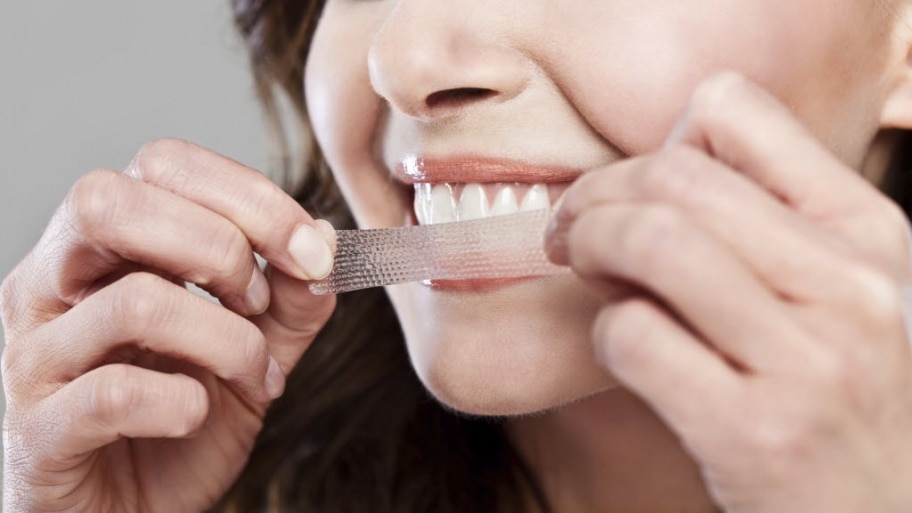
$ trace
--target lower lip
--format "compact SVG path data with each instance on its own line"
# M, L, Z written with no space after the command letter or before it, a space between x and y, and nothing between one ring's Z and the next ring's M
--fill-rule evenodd
M470 293L489 292L505 288L509 286L542 278L537 276L529 277L504 278L488 279L454 280L428 280L420 283L436 291L445 292L455 292Z
M420 283L434 291L460 293L474 293L491 292L514 285L543 278L539 276L525 277L473 279L467 280L425 280ZM404 222L405 226L418 226L418 222L413 209L414 197L414 187L409 186L405 196L406 200L403 206L406 214ZM569 184L564 185L565 189Z
M541 278L536 276L528 277L496 278L461 280L426 280L419 283L435 291L459 293L471 293L490 292L499 289L505 288L509 286ZM412 208L406 208L405 226L418 226L417 219Z

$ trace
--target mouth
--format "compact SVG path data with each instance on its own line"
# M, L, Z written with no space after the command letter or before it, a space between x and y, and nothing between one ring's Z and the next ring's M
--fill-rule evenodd
M479 157L433 158L409 156L396 165L395 175L403 183L412 187L411 208L415 222L422 225L464 221L506 215L552 207L564 192L582 171L574 168L546 166L511 160Z
M505 159L471 156L441 158L409 156L400 161L394 171L395 177L411 190L410 223L424 225L473 220L553 207L563 193L583 171L575 168L542 165ZM434 280L422 283L437 291L456 292L484 292L537 278L524 277L516 278L450 281Z

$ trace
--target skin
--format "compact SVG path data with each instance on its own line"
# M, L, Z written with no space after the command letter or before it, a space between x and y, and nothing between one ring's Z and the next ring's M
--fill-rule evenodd
M225 492L245 464L269 402L282 393L286 375L333 311L335 298L310 296L304 280L324 274L328 263L320 254L321 236L292 252L295 229L321 228L297 203L259 173L185 141L161 140L146 145L123 174L101 169L88 174L72 188L40 242L4 282L0 295L7 344L3 353L3 383L8 405L4 421L4 510L29 512L88 511L196 512L210 506ZM197 282L223 301L224 309L173 283ZM272 263L264 274L255 266L254 249Z
M532 282L484 295L441 295L419 286L390 287L416 370L431 391L454 408L476 413L520 414L508 426L558 511L616 511L847 512L900 513L912 502L904 476L912 475L912 360L903 316L910 258L907 221L858 171L876 134L886 128L912 128L912 93L905 3L885 7L863 0L638 2L459 2L330 0L317 34L305 80L314 129L362 226L402 225L403 188L389 179L389 167L403 153L478 154L573 166L587 171L569 190L549 232L546 246L553 260L572 267L575 277L548 285ZM335 301L307 294L305 281L327 273L326 229L258 173L189 143L164 139L146 146L124 173L96 170L74 186L39 243L0 287L0 306L6 335L2 372L8 408L4 421L4 511L200 511L222 495L243 466L270 400L282 392L285 376L327 320ZM223 308L173 284L196 282L222 300ZM465 86L491 91L479 97L452 93ZM265 274L256 269L253 250L271 263Z
M574 269L576 277L526 283L480 294L439 292L417 284L387 287L404 328L413 366L436 398L457 409L478 414L523 415L511 421L513 437L539 475L558 511L740 511L900 511L910 499L897 475L909 471L912 406L908 400L910 369L901 290L909 276L908 226L900 212L858 173L876 135L886 128L908 126L908 38L903 3L835 2L828 0L748 2L432 2L408 1L330 1L315 38L305 82L316 135L361 226L400 226L408 214L407 189L389 178L389 171L407 155L442 157L477 155L580 168L587 171L568 192L546 240L551 258Z
M477 3L365 2L329 1L314 41L305 85L315 132L361 226L401 226L406 215L405 189L389 179L389 170L406 155L483 155L590 170L659 149L699 83L718 70L735 69L757 81L800 111L801 117L851 165L858 165L878 128L880 109L886 93L878 79L885 63L868 56L886 53L885 13L866 2L854 2L851 9L834 9L831 1L745 3L691 2L684 3L588 2L569 4L501 2L495 7ZM518 286L491 295L440 295L418 284L388 288L409 342L409 350L419 375L438 398L460 410L483 414L511 414L543 410L611 386L613 382L592 357L589 328L601 301L584 293L578 279ZM493 91L483 99L461 99L451 92L470 87ZM452 98L428 108L426 98L449 91ZM802 27L812 17L823 28L809 32ZM837 77L833 69L846 69Z

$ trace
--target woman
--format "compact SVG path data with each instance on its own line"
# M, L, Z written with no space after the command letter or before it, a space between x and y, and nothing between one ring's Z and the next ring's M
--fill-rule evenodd
M235 10L269 109L273 85L288 92L318 142L298 204L255 172L189 143L165 140L147 145L124 172L95 171L75 185L38 245L4 283L6 432L5 510L16 511L287 511L826 512L905 512L912 503L912 376L904 297L910 277L908 227L901 210L880 191L899 185L897 131L912 128L911 5L901 0L806 0L654 2L502 2L393 0L306 2L237 0ZM574 274L550 279L410 284L386 288L395 314L375 290L332 298L311 296L306 281L326 276L332 264L327 225L306 212L344 226L346 217L327 167L360 228L380 227L434 220L478 216L562 197L546 239L546 251ZM223 307L198 298L175 283L196 282L221 299ZM271 263L265 274L256 267L253 250Z

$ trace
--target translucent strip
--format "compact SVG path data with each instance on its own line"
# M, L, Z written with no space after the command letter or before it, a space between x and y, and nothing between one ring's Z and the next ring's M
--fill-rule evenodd
M534 211L463 222L381 229L336 231L336 251L333 271L327 279L310 283L310 290L316 294L330 294L386 285L429 280L458 280L541 276L567 272L566 268L556 266L548 261L543 250L543 235L550 216L549 210Z

